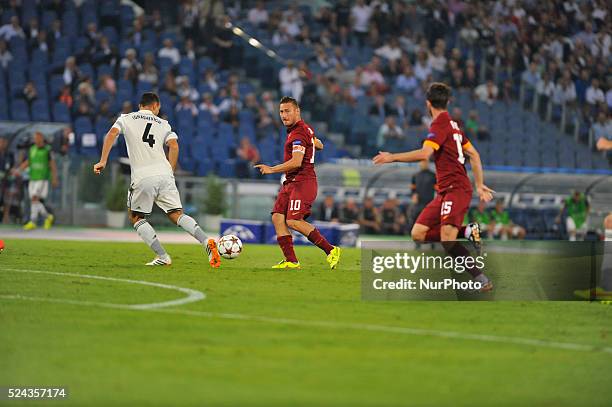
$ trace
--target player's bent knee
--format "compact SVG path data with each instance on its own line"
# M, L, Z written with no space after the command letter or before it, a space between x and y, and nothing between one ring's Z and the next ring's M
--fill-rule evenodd
M273 213L271 218L273 223L277 225L286 223L285 222L285 216L279 213Z
M426 238L426 236L427 230L423 228L416 225L411 229L411 237L413 241L420 242L424 242Z
M292 229L296 230L299 228L301 221L302 220L297 220L291 219L286 221L287 226Z

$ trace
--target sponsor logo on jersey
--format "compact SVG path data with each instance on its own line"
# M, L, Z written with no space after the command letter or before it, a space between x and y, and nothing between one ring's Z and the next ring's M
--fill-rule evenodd
M300 140L296 140L294 141L293 142L294 147L296 145L300 145L302 144Z
M429 138L434 138L435 136L435 134L434 133L430 133L428 134L427 134L426 138L431 139Z

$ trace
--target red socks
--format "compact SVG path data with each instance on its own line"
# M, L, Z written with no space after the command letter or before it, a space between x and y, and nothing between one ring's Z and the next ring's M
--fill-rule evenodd
M277 241L285 257L286 261L297 263L298 261L294 251L293 244L293 240L291 235L287 235L285 236L277 236Z
M334 247L328 242L324 236L322 236L319 230L315 228L308 236L308 240L321 249L327 254L328 254L332 251Z
M437 242L441 241L441 226L439 225L429 230L428 230L426 234L425 241L428 242ZM464 239L465 237L466 226L461 226L459 229L458 236L457 234L457 239Z

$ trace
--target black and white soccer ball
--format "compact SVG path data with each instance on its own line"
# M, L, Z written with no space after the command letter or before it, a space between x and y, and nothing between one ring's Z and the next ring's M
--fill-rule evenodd
M218 248L220 256L226 259L234 259L238 257L243 249L243 245L240 239L236 236L232 234L228 234L221 237L218 241Z

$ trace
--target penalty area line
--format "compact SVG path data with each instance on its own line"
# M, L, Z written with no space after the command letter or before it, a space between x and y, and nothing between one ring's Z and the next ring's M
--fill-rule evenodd
M75 305L95 305L109 307L130 309L143 310L155 309L182 305L199 301L206 298L205 294L201 291L168 284L137 280L75 273L68 273L47 271L24 269L2 268L1 271L42 274L81 278L101 280L132 284L142 285L177 291L188 295L185 297L169 301L140 304L122 304L104 303L84 301L75 301ZM20 297L23 299L29 298L27 297ZM32 299L39 297L28 297ZM1 297L6 299L6 296ZM63 300L66 301L73 301L71 300Z

